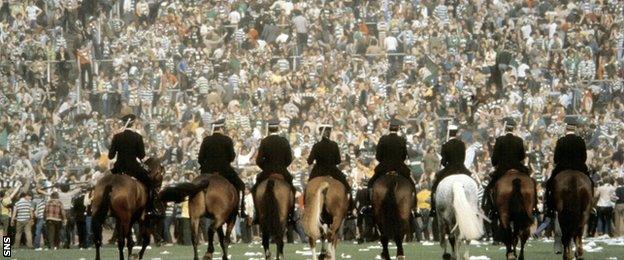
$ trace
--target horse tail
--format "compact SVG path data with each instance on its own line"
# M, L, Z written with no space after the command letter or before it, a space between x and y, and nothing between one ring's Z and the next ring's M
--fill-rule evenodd
M188 182L180 183L174 186L165 188L160 192L159 197L160 200L166 202L173 201L177 203L183 202L186 196L190 198L206 188L209 184L209 179L204 179L201 183L196 183Z
M329 183L325 181L321 183L317 190L312 195L309 202L305 208L305 213L303 217L303 222L304 228L310 238L315 240L321 237L320 229L321 227L321 213L323 206L323 202L324 198L323 194L326 192L329 187Z
M512 182L512 191L511 196L508 202L509 203L510 217L510 221L514 223L514 229L521 229L525 227L527 223L531 223L531 218L526 210L524 206L524 200L523 196L521 192L521 179L515 178Z
M479 210L468 201L463 184L459 182L454 182L452 186L453 196L453 204L456 222L459 228L460 236L468 240L472 240L480 238L483 233L483 222L479 215Z
M104 188L99 204L95 212L93 212L93 216L91 224L91 228L93 231L94 238L94 242L98 245L102 245L102 227L110 209L111 201L112 184L107 184Z
M280 216L279 203L275 195L274 186L275 188L275 180L269 179L267 182L264 194L262 201L264 212L263 216L260 221L261 225L265 230L273 233L274 234L283 234L283 228L280 222Z
M401 230L400 220L398 219L399 215L398 205L396 199L397 180L394 177L389 183L384 199L382 201L382 208L381 206L382 214L382 224L386 237L395 237L395 235L400 234Z

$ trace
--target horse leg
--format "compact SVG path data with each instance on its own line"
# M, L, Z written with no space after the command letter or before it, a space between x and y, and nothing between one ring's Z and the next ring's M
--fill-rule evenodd
M577 260L581 260L584 259L583 255L584 251L583 253L582 233L582 228L580 232L581 235L577 235L575 236L576 254L575 252L576 258Z
M456 248L456 240L457 242L456 235L454 234L450 234L448 239L451 246L452 251L452 255L454 259L457 259L458 253L457 249ZM451 232L454 233L456 232Z
M126 231L125 227L121 226L125 226L119 218L118 220L115 226L116 226L117 232L117 244L119 256L119 259L122 260L124 259L123 249L127 231Z
M212 259L212 258L214 251L214 235L215 231L213 226L208 228L208 247L207 252L204 256L204 259Z
M198 253L197 246L198 242L199 226L199 218L198 218L194 216L192 217L191 218L191 240L193 248L193 253L194 257L193 258L194 260L198 260Z
M134 242L132 238L132 229L129 229L127 233L126 234L126 244L128 252L128 259L132 259L132 249L134 245Z
M568 228L564 228L562 229L561 230L561 242L563 246L563 259L572 259L571 248L571 243L572 237L570 234L569 230L566 229Z
M506 255L507 259L516 259L516 257L513 248L512 231L510 227L506 226L503 227L504 238L506 249Z
M314 238L310 237L309 238L309 242L308 240L312 253L312 258L313 260L317 260L316 249L316 242Z
M267 230L262 230L262 243L265 254L265 260L269 260L271 258L270 247L269 249L270 243L270 237Z
M222 227L220 226L221 227L217 227L217 232L218 236L222 251L222 258L223 260L227 260L228 259L227 250L227 244L224 232Z
M235 225L236 218L232 218L227 222L227 226L226 228L224 244L222 246L223 252L223 256L225 260L228 255L228 247L230 243L230 241L231 233Z
M339 218L338 216L333 218L332 224L329 231L329 235L327 240L328 244L329 242L331 257L329 258L333 260L336 259L336 251L338 240L338 234L340 227L341 226L343 222L344 216L340 217Z
M383 249L382 250L381 258L386 260L390 260L391 259L389 253L388 247L388 243L389 239L386 237L382 236L381 241Z
M520 238L521 247L520 249L519 260L524 260L524 249L529 236L530 228L531 227L528 227L521 231Z
M518 257L517 252L517 247L519 234L518 233L517 227L515 227L514 227L511 234L512 234L511 241L512 239L512 248L514 256ZM515 222L514 225L515 226Z
M139 259L143 259L144 253L146 249L150 242L150 227L149 229L150 224L151 224L149 220L145 220L140 223L141 242L142 246L140 251L139 254Z
M439 213L438 214L437 218L438 226L438 232L439 236L440 244L444 251L442 258L446 260L450 259L451 257L449 253L448 255L447 249L446 226L442 224L444 220L441 217Z
M326 240L326 236L322 228L321 230L321 234L320 239L319 237L321 243L321 247L319 257L322 260L324 260L327 256L326 243L325 238Z
M281 232L276 236L277 254L276 258L277 260L282 259L284 259L284 255L283 251L284 245L284 236L283 232Z
M101 258L100 253L100 249L102 245L102 224L103 226L102 220L97 217L94 217L93 220L92 224L93 236L93 241L96 251L96 255L95 260L100 260Z
M403 235L398 235L395 237L395 241L397 248L397 260L403 260L405 259L403 246L402 241L403 243Z

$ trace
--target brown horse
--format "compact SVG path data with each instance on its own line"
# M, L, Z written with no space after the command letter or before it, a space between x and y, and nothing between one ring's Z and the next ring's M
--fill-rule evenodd
M521 244L519 259L524 259L524 250L525 244L530 235L530 228L533 223L532 212L535 207L536 185L535 180L528 175L513 169L508 171L496 182L493 193L495 200L495 205L498 209L500 226L504 235L504 242L506 246L506 253L507 259L516 259L516 246L519 239Z
M128 258L132 257L132 248L134 244L131 234L131 228L138 220L142 239L142 246L138 258L142 259L146 248L150 241L149 219L144 216L144 209L147 201L148 193L147 188L137 180L127 175L117 174L107 174L98 181L93 191L92 205L92 226L94 243L96 248L96 260L100 260L100 248L102 244L102 226L109 212L116 219L115 232L117 235L117 243L120 259L124 260L123 249L125 239L128 252ZM158 159L151 158L146 161L149 169L149 176L155 187L160 188L163 179L162 174L164 170Z
M189 214L191 222L191 235L194 254L194 259L198 260L197 247L197 239L199 232L199 222L202 217L207 216L213 220L208 231L208 250L202 259L212 259L214 251L213 238L216 229L222 250L222 259L228 259L228 244L230 235L235 223L237 206L239 202L239 197L236 188L226 179L217 173L212 174L204 174L199 176L189 183L180 183L174 186L165 188L160 192L159 196L162 201L169 201L182 202L188 195L189 199ZM227 223L227 229L224 234L222 226Z
M257 185L255 193L253 196L254 203L256 207L262 235L262 242L265 254L265 259L270 259L271 255L269 246L271 237L277 245L277 254L276 259L283 259L284 236L287 225L287 219L289 212L294 208L294 195L289 184L283 180L283 176L276 174L271 174L269 178Z
M338 231L344 220L348 207L349 202L345 186L340 182L328 176L320 176L312 179L308 182L305 193L305 210L302 221L304 230L308 236L311 249L313 254L312 258L317 260L316 251L316 240L321 239L322 247L320 257L322 260L328 255L331 259L335 259L335 250L338 240ZM327 253L325 250L325 241L331 242ZM325 224L329 225L329 229L324 227Z
M593 199L593 189L591 180L583 173L575 170L565 170L555 176L553 188L554 196L554 203L561 230L562 239L562 243L564 247L563 259L572 259L570 242L573 238L576 245L576 251L575 255L577 259L583 259L582 237L584 228L590 215Z
M384 259L390 259L388 248L389 239L394 239L397 247L397 259L405 259L402 243L405 235L411 232L411 224L410 222L411 212L415 205L415 189L408 180L394 172L391 172L379 178L374 184L372 192L372 206L374 218L380 232L380 238L383 248L381 256Z

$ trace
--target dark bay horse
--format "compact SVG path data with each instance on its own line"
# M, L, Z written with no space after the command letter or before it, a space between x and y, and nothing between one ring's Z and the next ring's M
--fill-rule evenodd
M198 260L197 245L200 219L205 216L213 220L208 231L208 250L202 259L212 259L214 248L213 238L216 230L222 250L222 259L228 259L228 243L230 235L235 223L237 206L239 202L239 198L236 188L226 179L217 173L212 174L203 174L194 179L192 182L180 183L174 186L165 188L160 192L159 196L162 201L174 201L178 203L183 201L188 195L189 199L189 214L191 222L191 235L194 254L194 259ZM224 233L222 226L227 223L226 233Z
M93 239L96 249L96 260L100 260L100 248L102 244L102 226L109 212L116 219L115 232L117 235L117 243L120 259L124 260L123 249L125 240L128 251L128 258L133 256L131 252L134 244L131 234L131 228L135 222L139 222L142 245L138 258L142 259L146 248L149 243L150 237L149 220L144 214L144 209L147 201L148 193L147 189L144 185L134 178L124 174L107 174L99 180L94 189L92 201L92 221ZM162 183L164 169L158 159L151 158L146 161L149 169L149 177L155 186L159 189Z
M513 169L506 172L496 183L493 190L494 202L498 210L500 227L503 232L503 239L506 246L506 255L507 259L516 259L516 245L520 240L520 250L519 259L524 259L524 252L525 244L530 235L530 228L533 223L532 212L535 207L536 185L535 180L528 175Z
M271 255L269 246L271 237L277 245L277 252L276 259L283 259L284 236L287 225L287 219L289 212L293 209L295 200L294 195L289 184L283 180L283 176L276 174L271 174L269 178L257 185L255 194L252 195L257 212L262 236L262 242L265 254L265 259L270 259Z
M561 230L562 239L562 243L564 247L563 259L572 259L571 248L570 244L573 238L576 246L576 251L575 255L577 259L583 259L583 252L582 241L583 231L589 217L593 202L593 189L591 180L583 173L575 170L565 170L555 176L553 190L554 194L554 203Z
M321 239L322 247L320 257L323 260L327 255L331 259L335 259L335 249L338 242L338 231L343 222L347 212L349 200L347 195L345 186L339 181L328 176L312 178L307 185L305 193L305 210L302 221L304 230L309 239L310 246L313 254L312 258L316 260L316 240ZM330 242L327 252L325 252L325 241ZM326 224L330 228L325 228Z
M391 172L379 178L374 184L372 191L372 206L374 218L380 232L380 238L383 248L381 255L382 259L390 259L388 248L389 239L394 239L397 247L397 259L405 259L402 243L405 235L411 233L411 212L415 205L415 187L412 186L410 181L394 172Z

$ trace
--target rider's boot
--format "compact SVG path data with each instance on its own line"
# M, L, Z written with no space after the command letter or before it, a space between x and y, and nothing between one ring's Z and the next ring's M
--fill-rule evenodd
M154 188L149 188L148 191L148 197L146 205L146 209L147 215L151 217L155 217L159 215L160 214L156 211L155 204L156 190L155 192Z
M434 197L433 196L433 192L431 198L431 202L430 206L431 208L429 212L429 217L436 217L437 213L436 208L436 202Z
M244 191L241 191L240 194L240 204L239 213L239 217L244 218L248 215L246 214L245 209L245 196Z

